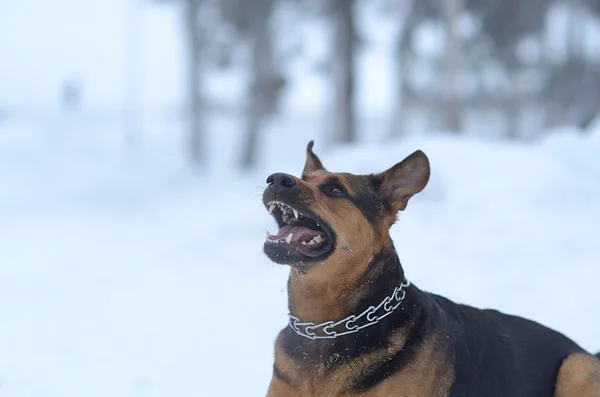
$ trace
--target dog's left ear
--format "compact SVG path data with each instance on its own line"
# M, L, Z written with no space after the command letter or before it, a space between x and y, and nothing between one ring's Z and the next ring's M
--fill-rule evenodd
M325 170L319 158L314 154L312 150L314 145L314 141L312 139L308 144L306 154L307 156L305 165L301 176L308 176L313 172L319 170Z
M427 156L422 151L417 150L402 161L386 171L379 175L381 182L379 190L381 196L391 207L394 212L400 211L405 209L410 198L424 189L428 182L430 175L430 165Z

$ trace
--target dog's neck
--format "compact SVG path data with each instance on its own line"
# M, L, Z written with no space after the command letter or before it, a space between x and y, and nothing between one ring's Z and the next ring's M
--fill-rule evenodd
M347 277L342 280L326 280L322 283L308 282L296 271L292 271L288 285L289 305L290 313L302 321L317 323L342 319L353 314L360 314L371 306L376 306L406 280L395 249L391 246L382 250L371 259L368 266L362 268L363 275L350 275L355 277L352 283ZM346 356L351 358L380 345L393 331L405 328L410 328L419 320L420 306L416 303L419 299L420 291L411 286L406 292L406 301L385 319L370 327L354 334L326 340L311 340L296 334L290 327L284 331L283 346L289 355L300 357L307 352L317 353L323 357ZM348 267L348 272L351 273L352 269Z
M375 306L405 280L404 273L395 250L391 247L383 249L375 255L367 258L360 258L367 266L356 263L348 263L344 265L342 274L314 276L309 273L305 274L295 268L291 270L288 282L288 304L290 313L304 322L311 322L318 323L328 321L335 321L350 315L360 313L363 305L367 309L371 304Z

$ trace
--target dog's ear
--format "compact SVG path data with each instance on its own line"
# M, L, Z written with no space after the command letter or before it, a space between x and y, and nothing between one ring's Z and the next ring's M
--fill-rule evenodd
M314 141L312 139L307 146L307 153L306 151L307 156L305 165L301 176L308 176L313 172L319 170L325 170L319 158L313 153L312 149L314 145Z
M417 150L402 161L386 171L380 174L381 182L379 189L379 193L383 200L390 204L391 208L395 212L405 209L410 198L415 194L420 192L427 185L430 175L430 165L427 156L422 151Z

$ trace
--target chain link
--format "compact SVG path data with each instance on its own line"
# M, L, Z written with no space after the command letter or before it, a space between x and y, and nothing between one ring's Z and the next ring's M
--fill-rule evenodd
M411 285L407 279L399 286L395 288L391 295L386 297L378 306L371 306L358 315L351 315L337 322L331 321L316 324L311 322L302 322L298 318L289 313L289 326L299 335L313 340L318 339L332 339L349 334L355 333L363 329L376 324L384 318L391 314L394 310L400 306L406 295L406 288ZM356 325L364 317L368 321L361 325ZM337 331L333 330L339 327L343 329ZM383 309L379 316L380 309ZM320 331L322 335L316 333Z

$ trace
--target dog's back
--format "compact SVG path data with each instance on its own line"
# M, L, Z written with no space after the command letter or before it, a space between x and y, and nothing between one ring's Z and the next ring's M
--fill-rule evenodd
M445 314L445 324L441 326L441 331L446 332L455 357L455 381L451 395L460 395L503 396L552 396L556 377L563 360L572 353L585 353L576 343L559 333L527 319L504 314L494 310L480 310L469 306L457 304L443 297L432 295L434 300Z

